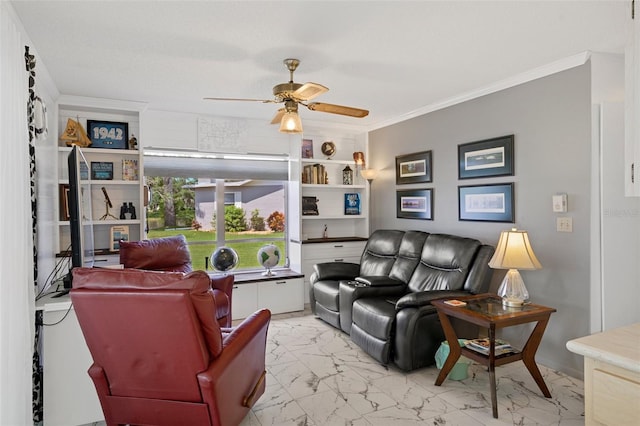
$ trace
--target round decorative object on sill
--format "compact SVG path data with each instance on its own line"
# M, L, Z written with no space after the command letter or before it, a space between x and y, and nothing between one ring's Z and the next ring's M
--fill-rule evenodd
M211 264L216 271L223 272L228 272L235 268L239 262L239 258L237 252L233 249L229 247L224 246L218 248L212 253L211 258Z
M343 176L343 185L353 185L353 170L347 165L343 170L342 172Z
M279 249L276 245L272 244L267 244L259 249L257 253L257 259L260 265L264 267L266 270L262 275L266 276L270 276L277 275L270 270L279 264L280 258L280 253Z

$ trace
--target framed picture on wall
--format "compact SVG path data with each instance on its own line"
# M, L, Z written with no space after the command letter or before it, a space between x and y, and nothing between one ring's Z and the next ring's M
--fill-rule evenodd
M433 220L433 189L419 189L415 190L405 190L396 192L397 217L400 218L414 219Z
M509 135L490 139L458 145L459 179L468 179L484 177L506 176L514 174L514 135Z
M466 221L503 222L514 223L514 183L501 184L465 186L458 186L459 210L459 220Z
M400 156L396 156L396 184L427 183L432 181L432 151L425 151L421 152L415 153Z

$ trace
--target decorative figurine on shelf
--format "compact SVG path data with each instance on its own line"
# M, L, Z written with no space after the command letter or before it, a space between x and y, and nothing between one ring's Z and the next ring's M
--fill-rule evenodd
M342 173L343 179L343 185L353 185L353 170L348 165L343 169Z
M70 118L68 118L65 130L64 131L60 138L60 140L65 142L67 146L72 146L76 145L80 147L89 147L92 143L87 134L82 126L79 122L79 118L77 121Z
M114 219L118 219L110 213L109 209L113 207L112 203L108 194L104 186L101 189L103 193L105 201L105 207L106 211L105 214L98 220L106 220L110 218Z
M131 150L136 150L138 146L138 144L137 139L133 133L132 134L128 141L128 148Z
M322 236L322 238L328 238L328 231L327 226L328 225L324 224L324 228Z

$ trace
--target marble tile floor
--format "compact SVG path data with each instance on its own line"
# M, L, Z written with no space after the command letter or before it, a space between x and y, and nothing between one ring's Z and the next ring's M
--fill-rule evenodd
M364 426L395 426L414 425L455 426L502 425L584 425L584 390L582 381L544 367L539 366L552 395L551 400L544 397L522 363L518 362L496 368L499 419L492 418L488 372L484 366L470 364L468 378L461 381L446 380L441 387L433 386L439 371L434 366L406 373L392 366L383 366L370 357L350 340L349 336L314 317L308 309L301 313L274 315L269 328L266 360L268 376L265 392L239 426L339 426L343 425ZM92 425L105 426L104 421Z
M291 425L309 426L332 425L437 425L584 425L584 401L583 382L542 366L540 368L552 395L551 400L544 397L522 363L516 362L496 369L499 419L492 418L488 372L484 366L470 364L468 378L461 381L446 380L440 388L433 384L439 372L434 366L407 373L391 366L383 366L370 357L350 340L349 336L316 318L307 311L303 314L274 316L269 329L266 361L268 374L266 391L243 421L240 426Z

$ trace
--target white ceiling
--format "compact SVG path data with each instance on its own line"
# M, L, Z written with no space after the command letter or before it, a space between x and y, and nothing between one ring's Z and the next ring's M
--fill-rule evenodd
M148 102L151 109L270 120L279 106L263 103L204 101L205 96L272 99L271 86L288 81L288 72L281 61L288 57L300 58L301 64L293 79L300 83L311 81L327 86L331 90L314 100L369 109L370 115L362 120L301 109L302 123L332 121L374 128L403 116L585 51L622 53L631 0L567 1L252 1L21 1L11 2L60 93L65 94Z

